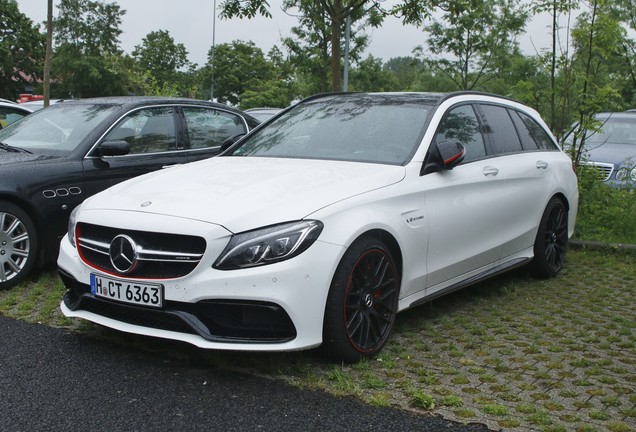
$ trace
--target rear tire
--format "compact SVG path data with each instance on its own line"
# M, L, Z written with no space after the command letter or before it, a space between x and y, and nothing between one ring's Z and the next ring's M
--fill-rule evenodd
M26 213L16 205L5 201L0 201L0 290L10 288L23 281L29 274L35 265L37 254L37 236L34 224Z
M400 277L393 257L388 247L378 239L370 237L357 240L349 247L338 266L329 291L324 319L322 353L330 358L338 361L353 362L376 355L385 345L394 323L397 310Z
M531 263L531 272L536 277L544 279L552 277L559 273L563 267L568 244L568 212L563 202L557 198L552 198L549 202L545 210L541 219L534 246L534 257Z

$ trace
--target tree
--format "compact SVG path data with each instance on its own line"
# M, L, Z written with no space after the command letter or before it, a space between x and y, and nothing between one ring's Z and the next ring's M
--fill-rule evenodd
M254 89L262 85L266 81L274 79L273 65L266 59L261 49L255 46L254 42L245 42L236 40L231 43L222 44L214 47L214 53L211 48L208 54L208 65L213 58L215 98L222 103L229 103L233 105L241 105L241 96L247 89ZM208 66L206 76L208 84L211 80L211 71Z
M179 73L181 69L190 67L191 65L187 58L188 53L184 45L180 43L177 44L167 31L160 30L151 32L142 40L142 44L136 46L131 55L137 60L137 65L141 70L148 71L149 75L153 77L159 87L163 87L167 84L179 85L178 80L181 77Z
M620 16L617 11L608 0L593 0L590 4L588 10L581 13L572 31L572 35L575 52L573 61L576 77L579 84L576 93L579 97L576 119L579 125L572 141L572 155L576 164L580 163L584 155L585 139L589 132L597 130L600 126L595 119L595 114L603 110L615 110L620 109L620 94L617 90L613 72L621 63L622 48L626 35L626 31L621 25Z
M441 10L442 16L423 27L430 35L427 42L430 52L436 56L428 62L453 81L460 90L475 89L491 70L495 59L504 58L514 51L517 36L523 31L529 14L513 0L437 0L432 3Z
M380 8L379 1L365 0L319 0L315 1L299 0L289 0L284 2L284 9L297 8L305 21L305 27L310 31L316 30L320 32L321 45L315 46L325 53L330 48L331 80L331 91L339 91L341 87L341 79L342 44L346 18L351 18L352 23L364 15L368 15L370 23L375 26L379 25L385 13ZM266 0L224 0L221 5L221 14L222 18L243 17L251 18L259 14L267 17L271 16L268 10L269 5ZM326 46L328 36L329 48Z
M16 100L19 93L23 92L26 86L31 85L41 74L44 56L45 37L27 16L20 12L16 0L0 0L0 49L0 97Z
M59 12L54 27L56 34L56 48L52 62L53 73L60 82L57 91L62 97L85 97L121 94L126 86L116 70L111 67L105 59L110 56L120 54L119 41L121 19L125 12L115 3L105 3L89 0L61 0L58 8Z
M351 91L375 92L390 91L398 90L398 82L397 77L388 70L383 68L383 63L381 59L369 55L366 59L362 60L356 68L351 71Z

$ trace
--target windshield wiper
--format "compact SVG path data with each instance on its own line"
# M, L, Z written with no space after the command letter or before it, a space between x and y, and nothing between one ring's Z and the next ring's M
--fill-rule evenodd
M0 142L0 149L2 149L9 152L24 153L32 154L32 152L28 150L19 147L11 146L7 144Z

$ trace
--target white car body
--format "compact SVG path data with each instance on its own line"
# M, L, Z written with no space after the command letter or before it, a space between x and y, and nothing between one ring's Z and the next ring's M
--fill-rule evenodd
M190 304L208 300L247 301L277 305L289 316L296 335L278 340L257 340L209 337L129 322L62 302L60 307L66 316L82 318L122 331L189 342L203 348L264 351L308 349L323 343L324 320L332 281L348 249L360 238L372 232L391 240L401 278L396 310L401 311L452 290L531 260L541 217L555 195L567 201L567 236L573 235L578 194L570 159L560 150L527 152L482 159L423 176L422 167L439 122L448 109L469 100L501 104L503 99L485 95L460 94L442 101L434 112L414 154L406 163L399 165L313 159L288 159L273 157L219 157L149 174L115 186L85 201L76 215L76 222L135 232L144 231L204 237L206 244L204 255L194 270L183 277L162 279L140 278L141 282L161 283L166 301ZM255 267L227 270L213 267L234 234L291 221L319 220L324 226L318 238L307 250L289 259ZM67 287L90 285L91 273L128 281L138 279L107 271L85 262L67 236L62 242L58 263ZM505 100L506 106L521 110L547 130L537 113L519 104Z

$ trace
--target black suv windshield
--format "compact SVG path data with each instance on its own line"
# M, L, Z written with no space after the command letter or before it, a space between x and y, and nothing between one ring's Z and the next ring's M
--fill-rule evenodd
M421 140L427 117L434 104L431 99L412 95L386 95L336 95L303 102L249 137L238 147L230 151L227 155L321 159L383 163L399 165L405 163Z
M64 155L72 152L89 133L105 118L118 108L111 105L81 104L67 104L61 103L36 112L30 115L0 131L0 142L18 148L34 153Z

